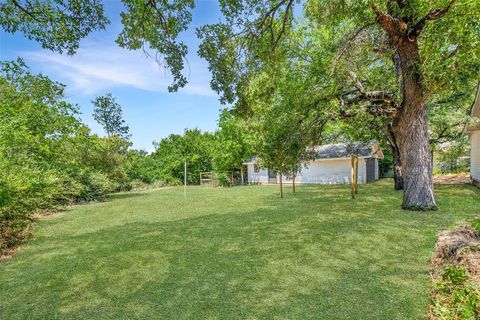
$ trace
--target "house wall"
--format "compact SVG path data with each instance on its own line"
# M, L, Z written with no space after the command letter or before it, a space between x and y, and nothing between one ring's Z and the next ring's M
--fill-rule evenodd
M474 181L475 182L480 182L480 130L475 130L477 131L473 131L470 135L471 150L470 165L470 173L471 177Z
M254 164L249 163L247 165L248 183L251 184L263 183L262 184L268 183L269 179L268 178L268 170L263 168L260 168L258 173L254 172Z
M296 183L313 184L344 184L351 183L351 162L350 158L344 158L340 159L322 159L309 162L307 166L302 168L296 177ZM247 167L249 183L268 183L268 169L260 169L258 173L254 173L254 164L248 164ZM366 163L364 159L360 157L359 161L358 174L358 183L362 184L366 182ZM292 183L291 177L282 177L282 181L285 183Z
M321 184L342 184L351 183L351 158L343 159L322 159L313 161L308 163L307 167L303 168L297 176L296 182L300 183ZM358 183L366 183L366 161L360 157L358 165Z

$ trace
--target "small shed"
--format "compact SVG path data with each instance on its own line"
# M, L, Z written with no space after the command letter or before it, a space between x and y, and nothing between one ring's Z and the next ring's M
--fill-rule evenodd
M465 133L469 135L470 139L470 144L471 148L470 155L470 176L471 180L474 185L480 186L480 122L476 122L475 124L470 125L465 128ZM471 117L479 119L480 117L480 84L477 89L477 94L471 109Z
M383 158L383 153L377 141L367 141L365 142L356 142L316 146L311 149L313 155L312 160L301 164L302 169L296 175L295 182L301 184L347 184L351 183L351 156L355 155L359 157L358 172L358 183L366 183L380 179L380 173L378 160ZM253 157L246 162L248 182L252 184L264 184L279 183L279 177L276 172L270 169L259 166L257 157ZM281 182L288 183L292 183L292 177L284 176Z

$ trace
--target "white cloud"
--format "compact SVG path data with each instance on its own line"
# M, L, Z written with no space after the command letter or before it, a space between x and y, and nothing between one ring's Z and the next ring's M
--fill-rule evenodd
M167 87L172 81L169 72L160 67L153 59L148 57L142 51L128 51L115 46L96 45L90 44L80 48L74 56L62 55L46 51L32 51L22 52L22 56L34 62L44 74L53 75L54 79L64 82L70 89L82 94L89 95L117 87L130 87L144 90L160 92L167 92ZM189 80L187 86L178 92L206 96L215 96L214 92L209 88L210 75L205 62L201 61L197 56L190 63Z

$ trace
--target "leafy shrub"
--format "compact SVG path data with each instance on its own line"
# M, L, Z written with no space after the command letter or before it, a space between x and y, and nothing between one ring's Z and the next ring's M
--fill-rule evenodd
M431 311L431 319L444 319L473 320L480 318L480 291L474 284L470 283L470 276L465 268L461 266L450 266L445 269L440 280L436 282L434 290L434 296Z
M114 136L103 138L90 133L90 129L79 121L77 107L62 100L64 86L51 80L44 76L31 74L22 62L12 63L0 63L0 148L0 252L21 242L28 234L28 226L35 212L54 209L58 206L77 202L104 199L108 193L132 189L132 183L127 171L127 158L129 142Z
M448 266L444 271L442 275L442 280L448 282L452 283L454 285L463 285L469 278L469 277L465 268L464 267Z
M217 184L220 186L224 186L224 187L228 186L232 185L231 184L228 174L221 172L216 175Z
M91 201L94 200L102 200L109 193L114 192L114 184L110 181L106 175L98 172L83 171L78 178L82 186L81 192L79 196L79 200Z

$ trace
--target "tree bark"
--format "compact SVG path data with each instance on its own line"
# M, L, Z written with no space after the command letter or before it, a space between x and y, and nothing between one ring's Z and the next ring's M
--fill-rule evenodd
M402 169L402 165L400 157L400 153L397 147L393 152L394 168L394 190L403 190L404 183L403 180Z
M404 194L402 208L412 210L430 210L436 208L433 186L432 171L432 164L429 147L427 112L420 72L419 73L420 59L417 39L412 39L405 36L394 42L400 61L399 67L402 77L403 101L397 117L393 120L392 129L397 141L402 167Z
M395 134L393 133L391 124L389 124L388 128L389 136L390 134L389 142L389 146L391 150L393 158L394 185L394 190L403 190L403 183L402 166L400 152L396 139Z
M292 185L293 193L297 192L296 191L295 179L296 177L297 176L293 175L292 180Z

